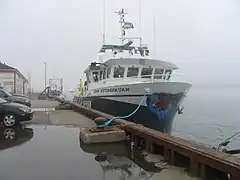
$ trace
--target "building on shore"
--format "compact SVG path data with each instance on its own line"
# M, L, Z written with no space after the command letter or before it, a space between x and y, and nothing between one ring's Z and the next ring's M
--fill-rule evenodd
M10 92L18 94L27 94L28 82L28 81L21 72L17 69L7 65L4 63L0 62L0 86L5 88L6 89Z

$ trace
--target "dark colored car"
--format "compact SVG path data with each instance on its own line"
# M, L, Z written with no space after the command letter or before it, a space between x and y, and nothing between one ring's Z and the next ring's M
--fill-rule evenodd
M12 94L6 90L2 88L0 88L0 98L2 98L6 100L6 101L18 103L23 104L29 107L31 107L31 102L29 98L23 96L17 95Z
M30 107L27 106L22 104L11 102L9 102L1 98L0 99L0 120L5 126L10 127L14 126L15 125L19 122L24 121L28 121L32 120L33 116L33 112Z

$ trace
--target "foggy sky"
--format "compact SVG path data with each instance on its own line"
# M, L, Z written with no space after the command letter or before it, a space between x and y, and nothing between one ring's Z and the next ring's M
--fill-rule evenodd
M83 74L84 69L88 66L90 61L96 59L102 41L103 25L102 21L103 17L103 0L0 0L0 61L4 62L17 68L27 77L29 71L31 74L31 83L34 90L41 90L44 86L44 61L47 61L47 72L48 78L53 77L63 78L65 89L76 87ZM141 0L141 32L144 44L148 44L153 52L153 20L154 14L156 21L156 49L155 54L159 59L174 62L180 67L182 72L186 74L186 78L193 83L240 83L240 10L240 4L238 0L213 0L209 1L205 0L200 1L186 0ZM123 7L127 10L128 14L126 20L133 22L136 28L130 35L138 36L140 32L138 20L138 0L106 0L106 41L113 44L120 33L119 29L118 18L113 12Z

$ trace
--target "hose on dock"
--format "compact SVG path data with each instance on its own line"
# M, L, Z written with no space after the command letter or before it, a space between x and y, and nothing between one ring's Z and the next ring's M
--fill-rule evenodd
M150 89L146 88L145 91L144 96L143 96L141 101L138 106L133 112L128 115L124 116L117 116L105 122L101 125L96 126L100 128L101 128L109 125L113 120L118 119L125 119L130 117L136 113L139 109L143 103L145 99L147 96L147 95L150 91Z

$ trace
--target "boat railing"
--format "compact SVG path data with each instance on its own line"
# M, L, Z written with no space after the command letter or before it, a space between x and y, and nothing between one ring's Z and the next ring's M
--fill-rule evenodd
M151 75L143 75L132 77L126 77L128 78L132 78L134 79L139 78L143 81L159 82L163 82L176 81L183 81L187 79L185 79L183 74L153 74Z
M137 76L125 77L115 77L107 79L100 80L104 82L109 81L107 82L112 81L120 80L123 81L133 81L140 82L138 81L145 82L168 82L175 81L173 82L180 81L178 82L186 81L185 76L182 74L178 74L174 73L170 74L162 73L164 74L160 74L144 75Z

